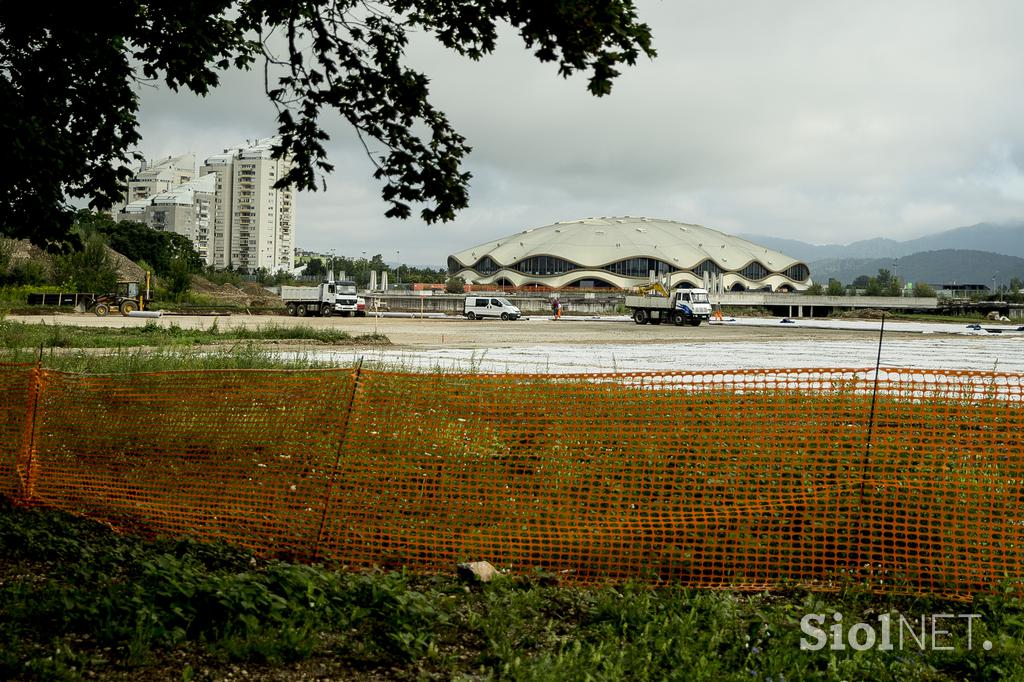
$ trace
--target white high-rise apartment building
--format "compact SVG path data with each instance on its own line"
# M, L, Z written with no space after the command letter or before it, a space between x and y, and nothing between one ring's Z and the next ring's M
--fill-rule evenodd
M201 175L214 174L216 195L211 212L211 239L209 251L212 264L219 268L231 266L239 269L254 270L262 267L272 272L292 269L294 262L294 202L292 189L274 190L274 184L292 167L290 158L272 159L272 149L280 138L267 138L226 150L222 153L206 159L200 170Z
M195 172L196 160L194 155L189 154L153 161L143 161L140 168L132 178L128 181L124 201L121 205L121 211L129 204L146 199L156 194L166 192L195 179Z
M197 252L207 265L213 265L213 254L211 248L213 207L215 203L217 175L207 174L193 181L182 184L169 191L163 192L129 203L118 215L118 220L129 220L143 223L154 229L182 234L191 240Z

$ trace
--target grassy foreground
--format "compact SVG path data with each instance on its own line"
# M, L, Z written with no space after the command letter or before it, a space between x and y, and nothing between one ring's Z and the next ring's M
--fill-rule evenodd
M379 334L352 335L344 331L330 328L318 328L303 324L279 325L272 323L256 329L219 329L216 319L205 329L185 329L172 322L168 326L151 320L141 326L117 328L82 327L70 325L34 324L0 319L0 348L11 349L64 348L82 348L183 347L241 341L303 341L336 345L380 344L387 343L387 338Z
M302 352L282 356L267 347L276 341L331 345L337 347L381 346L390 344L386 336L373 333L354 336L343 331L306 325L282 326L271 325L255 329L219 330L215 321L208 329L184 329L174 324L162 326L150 321L142 327L120 328L89 328L16 322L0 319L0 362L33 363L39 360L44 368L69 372L96 374L189 370L240 369L314 369L338 365L318 360Z
M319 369L338 366L338 362L328 363L302 352L286 357L268 349L257 341L240 341L235 344L209 350L187 347L143 348L123 348L94 350L70 349L46 349L41 353L28 349L0 349L0 362L35 363L39 358L42 368L84 374L127 374L143 372L238 369Z
M355 572L257 559L245 551L222 545L118 535L101 525L56 512L15 508L0 498L0 679L273 679L752 680L992 680L1024 677L1024 603L1009 596L978 597L970 604L925 599L877 597L852 588L835 595L817 595L797 590L755 595L624 585L584 588L557 585L556 576L502 577L487 585L466 585L451 577ZM828 615L842 613L846 623L867 622L878 626L878 613L900 614L911 623L931 614L973 614L973 648L967 650L963 618L941 620L937 646L953 646L946 652L909 642L895 650L800 650L800 618L809 612ZM980 647L984 640L994 643L989 652Z

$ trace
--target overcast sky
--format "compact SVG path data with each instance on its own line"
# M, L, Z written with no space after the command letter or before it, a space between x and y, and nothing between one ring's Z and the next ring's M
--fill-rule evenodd
M495 54L475 63L447 52L426 35L413 38L406 63L430 76L433 99L474 149L465 167L473 173L470 207L447 225L386 219L372 166L352 132L339 120L324 121L332 136L328 152L336 170L326 178L328 190L298 195L296 226L297 246L351 256L382 254L386 260L441 267L450 253L527 228L591 216L635 215L697 223L728 232L791 238L818 243L845 243L874 236L907 239L972 223L1024 220L1024 3L1016 1L839 2L803 1L745 2L638 0L639 14L652 28L658 56L622 73L608 98L590 97L583 78L560 79L553 64L538 64L513 32L505 31ZM141 151L149 158L192 152L200 159L246 139L273 135L275 112L264 96L261 69L254 74L228 73L219 89L205 99L155 88L142 88Z

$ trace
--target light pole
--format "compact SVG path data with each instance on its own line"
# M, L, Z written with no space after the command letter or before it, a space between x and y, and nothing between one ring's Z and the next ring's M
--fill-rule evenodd
M400 251L396 249L396 289L398 284L400 284Z

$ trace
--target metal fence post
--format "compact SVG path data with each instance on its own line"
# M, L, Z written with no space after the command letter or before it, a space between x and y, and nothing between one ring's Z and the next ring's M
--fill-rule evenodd
M361 373L363 362L361 357L355 372L350 402L341 425L341 432L338 443L337 454L325 500L322 516L313 551L313 560L318 561L320 557L320 551L325 530L327 517L331 507L337 482L338 471L347 440L348 426L352 412L355 408L361 382Z
M18 459L18 470L20 481L20 502L24 504L31 504L35 496L35 486L38 469L36 450L36 430L39 396L42 389L41 351L31 372L27 395L25 423L20 453Z

